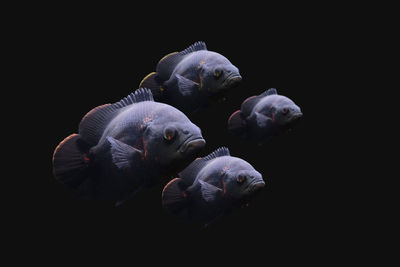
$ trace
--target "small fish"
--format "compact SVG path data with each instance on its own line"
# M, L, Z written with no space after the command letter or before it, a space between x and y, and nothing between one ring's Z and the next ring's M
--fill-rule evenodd
M233 113L228 120L228 127L229 131L243 138L252 140L260 144L281 133L290 130L294 125L303 115L300 109L293 101L286 97L278 94L276 88L270 88L260 95L247 98L241 105L241 109Z
M247 162L242 159L230 156L229 150L225 147L221 147L205 157L197 159L180 173L178 178L171 180L164 188L162 194L162 205L169 212L178 216L182 219L207 225L215 221L228 211L234 204L239 203L253 195L260 189L265 186L262 175L258 172Z
M196 110L201 107L207 106L211 98L218 98L227 89L234 87L239 84L242 79L238 69L226 58L217 52L208 51L204 42L197 42L182 51L171 53L162 58L159 62L156 68L156 72L152 72L142 80L139 87L146 87L151 89L156 100L162 102L170 104L179 109L185 112L191 112Z
M85 115L79 125L79 133L68 136L56 148L53 155L53 170L55 177L66 185L73 188L83 197L91 199L97 199L118 200L117 205L121 204L141 189L152 185L163 177L168 177L180 171L196 158L196 155L205 144L200 128L193 124L183 113L172 106L154 101L150 90L141 88L120 101L113 104L106 104L95 108Z

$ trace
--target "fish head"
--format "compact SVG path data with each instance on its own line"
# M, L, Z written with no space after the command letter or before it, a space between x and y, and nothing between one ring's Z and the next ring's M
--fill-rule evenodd
M246 162L238 162L226 173L225 184L226 195L230 198L235 201L241 200L253 195L265 186L265 183L260 173L254 169L251 165Z
M198 126L194 124L180 111L170 106L166 105L168 108L164 109L159 112L148 126L145 132L149 153L152 153L152 158L155 158L159 164L165 167L176 169L185 168L180 166L187 165L196 158L198 154L205 145L205 141L202 135L201 130Z
M281 98L276 104L273 111L274 115L274 121L277 126L281 129L283 130L292 128L300 119L303 115L299 106L296 105L293 101L286 97L282 96L280 96Z
M202 66L201 74L202 80L202 87L209 91L211 93L217 93L225 90L231 88L235 87L240 84L242 78L237 67L233 65L230 61L221 55L219 53L208 59L206 64Z

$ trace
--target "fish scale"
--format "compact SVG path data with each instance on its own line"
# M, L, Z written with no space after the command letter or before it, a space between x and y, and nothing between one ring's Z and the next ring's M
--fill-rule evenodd
M141 88L137 90L117 103L102 105L93 109L85 115L79 126L79 133L70 135L56 147L53 157L53 170L57 179L76 190L80 196L96 199L103 199L118 200L117 205L119 205L131 197L144 187L151 186L161 179L181 170L195 158L199 150L204 146L205 142L201 134L200 128L195 125L180 111L172 106L154 101L150 90Z
M186 221L197 222L208 224L216 220L222 215L230 210L230 207L252 195L265 185L261 174L254 169L250 164L242 159L230 156L229 149L222 147L202 158L198 158L179 174L179 178L172 179L164 188L162 194L162 204L165 209Z

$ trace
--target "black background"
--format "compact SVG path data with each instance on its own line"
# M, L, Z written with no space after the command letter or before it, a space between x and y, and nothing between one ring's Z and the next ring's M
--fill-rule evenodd
M28 51L34 56L30 61L35 87L45 93L35 104L40 114L40 122L32 121L41 133L40 156L32 155L38 175L29 191L35 195L25 205L29 210L24 214L30 222L25 229L34 234L33 243L42 238L47 245L45 252L60 251L64 254L85 255L89 249L105 252L115 249L123 256L135 258L145 253L150 261L161 253L171 252L169 260L174 261L189 252L201 258L204 253L216 255L223 259L236 254L245 260L262 258L266 261L277 251L296 251L300 248L323 251L321 246L339 232L332 224L336 219L331 215L335 210L330 196L335 182L331 179L332 169L326 168L326 154L331 140L324 136L328 102L334 101L331 93L336 85L331 76L335 63L341 55L342 38L338 38L336 25L322 14L292 16L284 10L278 15L271 11L253 13L239 8L232 14L220 14L221 10L178 13L173 15L163 13L138 16L135 12L130 16L115 19L99 13L64 15L55 14L40 20L39 26L34 26L26 40L32 43ZM77 131L80 120L90 109L99 105L118 101L137 88L142 78L154 70L158 60L170 52L182 50L196 41L205 41L208 49L222 54L238 67L243 78L241 85L230 92L225 102L216 104L192 116L191 120L201 128L207 144L201 155L206 155L220 146L228 147L232 155L247 160L262 174L268 186L244 209L237 209L206 229L182 223L162 209L160 199L165 181L153 188L140 192L136 197L116 209L111 203L78 200L74 193L53 178L51 160L54 149L63 138ZM226 128L227 119L247 97L258 94L271 87L277 88L278 93L289 97L302 109L304 117L291 133L276 138L261 146L245 142L229 134ZM335 68L335 75L342 75Z

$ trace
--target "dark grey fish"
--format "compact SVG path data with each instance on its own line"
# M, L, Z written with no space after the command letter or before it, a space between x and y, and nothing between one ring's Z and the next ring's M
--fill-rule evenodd
M233 133L242 137L243 138L252 140L259 143L263 143L272 137L278 135L291 129L303 115L299 107L289 98L278 94L275 88L270 88L260 95L247 98L241 105L241 109L233 113L228 120L228 129Z
M170 104L185 112L190 112L207 105L210 99L222 96L224 91L237 85L242 79L237 68L226 58L219 53L208 51L204 42L196 42L185 50L168 54L159 61L156 70L145 77L140 84L140 87L145 87L151 89L156 100L162 102Z
M81 196L93 199L103 199L120 200L119 204L134 195L141 188L151 186L163 177L170 177L173 173L177 173L195 159L196 155L205 144L200 128L195 125L180 111L170 105L154 102L151 91L147 89L139 89L120 101L113 104L106 104L95 108L85 115L79 126L79 133L70 135L61 142L54 151L53 160L53 170L56 178L66 185L75 189Z
M165 209L185 220L195 222L207 224L213 222L228 211L235 203L239 203L253 195L261 188L265 186L262 175L258 172L247 162L242 159L230 156L229 150L225 147L221 147L205 157L197 159L180 173L178 178L171 180L164 188L162 194L162 204Z

